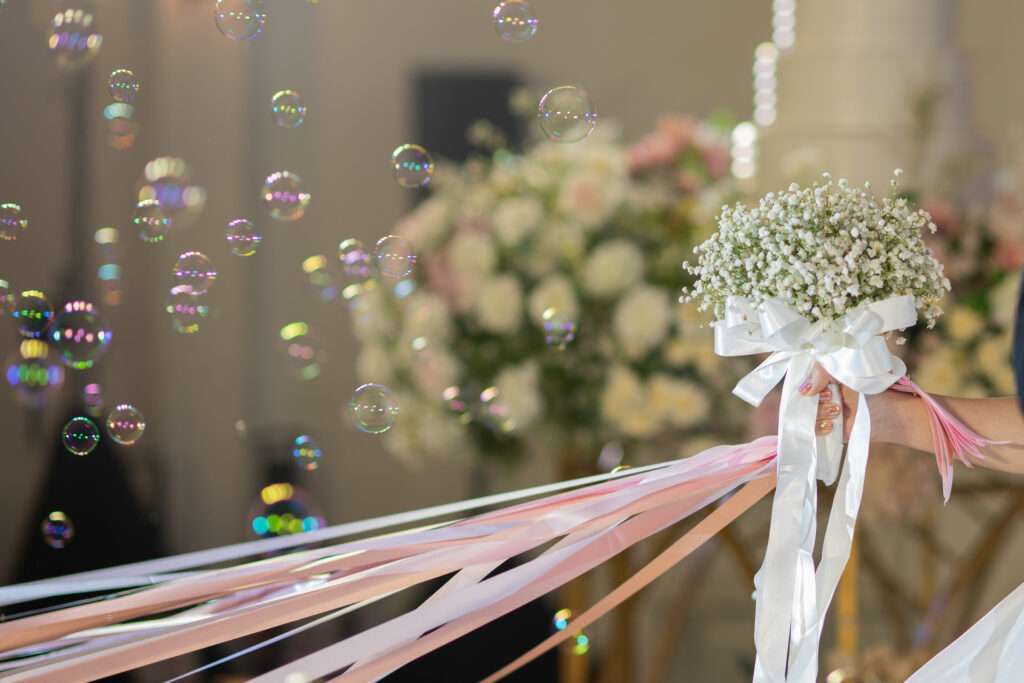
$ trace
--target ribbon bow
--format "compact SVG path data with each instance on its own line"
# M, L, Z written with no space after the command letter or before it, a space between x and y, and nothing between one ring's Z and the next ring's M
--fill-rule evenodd
M870 437L870 417L864 395L883 392L907 372L903 361L890 353L881 334L913 326L917 320L913 296L897 296L854 309L838 320L811 322L780 300L770 298L757 305L742 297L729 297L724 319L715 323L715 352L726 357L771 352L770 356L737 384L733 393L756 407L783 378L778 434L777 481L766 554L756 579L755 643L757 650L754 683L814 683L817 677L819 643L825 616L850 553L856 519L862 495ZM842 456L842 429L836 429L826 437L816 438L814 429L819 398L800 394L798 386L818 362L840 382L861 393L837 493L828 519L819 566L813 565L817 508L816 479L832 484L839 473Z

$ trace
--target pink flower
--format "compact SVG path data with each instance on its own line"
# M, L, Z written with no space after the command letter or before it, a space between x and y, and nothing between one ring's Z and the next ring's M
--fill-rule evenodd
M701 178L699 174L691 170L681 170L675 174L674 178L676 184L682 192L692 193L697 191L701 186Z
M658 121L657 126L657 132L665 136L671 140L681 149L691 144L694 138L697 126L695 120L691 117L683 115L662 116Z
M628 149L627 158L630 171L634 173L668 165L677 157L681 148L672 138L659 132L649 134Z
M1024 235L1024 208L1019 199L1011 195L1003 195L994 201L989 213L989 226L991 230L999 239L1017 239Z
M725 177L730 170L731 156L728 150L722 146L714 145L701 148L701 153L711 178L716 180Z
M945 236L954 236L959 233L962 223L960 213L956 206L946 198L934 197L923 201L923 207L930 215L939 230L937 234Z
M995 259L1000 268L1009 271L1017 270L1024 267L1024 241L1003 238L997 241L995 248Z
M448 263L447 251L440 251L436 253L427 255L424 260L426 277L430 290L441 297L449 304L454 304L458 296L458 288L456 280Z

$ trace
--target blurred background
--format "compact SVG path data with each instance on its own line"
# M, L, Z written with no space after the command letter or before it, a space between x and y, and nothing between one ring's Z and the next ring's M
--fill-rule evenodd
M519 42L494 31L494 0L265 1L265 25L247 41L218 31L213 0L0 0L1 202L17 203L29 225L0 246L0 274L11 295L0 328L6 385L0 393L0 577L7 583L286 533L285 512L310 529L684 454L774 431L770 410L752 414L728 393L742 366L717 362L696 311L676 305L683 258L713 229L717 206L829 172L885 190L895 167L906 170L900 188L929 208L941 230L932 242L955 284L944 324L912 338L906 349L916 381L932 392L994 395L1014 392L1007 359L1012 304L1024 258L1023 148L1024 48L1016 34L1024 9L1013 2L781 0L654 3L530 0L537 34ZM825 643L830 680L901 681L916 661L950 641L1022 579L1010 559L1020 552L1024 489L1009 477L962 477L945 508L927 456L879 452L873 460L858 550ZM530 680L747 680L752 659L752 571L760 562L768 510L762 508L631 603ZM62 366L58 349L28 342L16 313L29 290L43 291L55 312L72 299L95 302L114 337L101 361L82 369ZM547 635L556 609L586 606L667 540L657 539L526 614L522 650ZM572 145L548 142L535 117L540 96L564 84L587 91L571 105L598 118L590 137ZM415 271L362 277L337 252L345 239L359 240L366 254L384 235L397 234L416 255ZM217 280L184 315L169 292L180 253L208 255ZM273 220L260 191L269 175L284 169L298 175L310 201L298 221ZM404 143L423 144L437 162L431 183L396 184L389 155ZM148 196L172 205L173 228L158 244L138 239L137 203ZM399 411L392 428L352 423L353 391L367 382L388 386L389 395L354 398L357 411L375 400ZM62 428L72 416L91 416L103 432L97 450L77 458L61 444ZM127 447L106 436L110 409L126 402L145 415L145 434ZM416 595L304 639L307 650L404 608ZM239 217L251 220L262 239L251 256L236 256L224 232ZM52 41L55 17L67 17L95 40L77 52ZM300 93L304 121L276 122L271 97L284 89ZM74 536L61 547L39 525L56 509L74 520ZM203 662L201 654L139 672L138 680L158 680ZM131 69L140 87L119 103L108 86L115 69ZM447 665L419 680L467 680Z

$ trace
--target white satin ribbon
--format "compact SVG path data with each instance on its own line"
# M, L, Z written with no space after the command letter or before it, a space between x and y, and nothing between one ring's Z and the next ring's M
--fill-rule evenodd
M742 297L729 297L724 319L715 323L715 351L722 356L736 356L770 352L770 356L737 384L733 393L756 407L779 382L783 381L778 430L777 482L766 554L756 580L755 643L757 650L753 680L757 683L814 683L817 677L818 645L825 616L848 558L864 483L870 436L870 421L864 394L881 393L907 372L904 363L889 352L881 333L913 326L917 322L913 296L898 296L854 309L838 320L811 322L780 300L769 299L757 305ZM817 478L831 485L839 471L842 458L842 429L839 423L827 438L815 438L818 397L802 395L798 389L817 361L840 382L861 393L840 482L825 534L820 565L816 569L813 558L816 534Z

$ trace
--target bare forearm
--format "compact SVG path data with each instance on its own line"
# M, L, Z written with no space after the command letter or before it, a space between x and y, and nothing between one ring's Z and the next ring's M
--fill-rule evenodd
M992 440L1012 442L1006 445L985 448L986 459L977 464L994 469L1024 474L1024 418L1015 397L975 399L935 396L943 406L977 433ZM882 395L869 398L875 441L893 443L928 452L933 450L929 420L923 401L910 395L886 392Z

